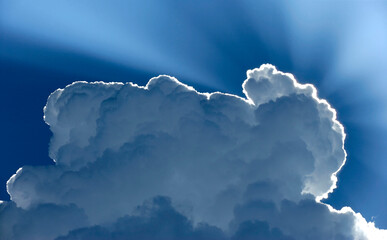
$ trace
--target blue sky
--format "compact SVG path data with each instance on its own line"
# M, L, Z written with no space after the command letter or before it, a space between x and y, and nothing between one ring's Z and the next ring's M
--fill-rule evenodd
M367 220L374 220L378 227L387 228L387 177L386 173L387 167L387 98L385 92L387 88L387 4L383 1L276 1L117 1L113 4L103 1L40 1L0 1L0 52L1 106L3 113L0 124L1 128L0 199L9 199L5 189L5 182L20 166L53 164L48 157L49 129L42 119L42 109L49 94L55 90L77 80L131 81L144 85L151 77L161 74L171 75L201 91L219 91L242 95L241 84L246 77L246 70L258 67L264 63L271 63L284 72L290 72L302 83L312 83L317 87L319 96L328 100L338 113L338 120L345 126L348 161L340 173L338 187L327 201L335 207L350 206L364 215Z

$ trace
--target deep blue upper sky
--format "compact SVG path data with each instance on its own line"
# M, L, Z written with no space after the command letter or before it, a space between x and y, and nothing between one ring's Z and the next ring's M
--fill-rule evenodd
M130 81L144 85L150 78L159 74L169 74L201 91L212 91L217 90L242 95L241 86L246 70L259 66L263 63L272 63L281 71L293 73L300 82L316 84L320 97L327 99L338 112L338 119L345 127L347 135L346 146L349 160L340 173L338 187L327 201L337 208L348 205L360 212L369 220L374 220L379 227L387 228L387 177L385 173L387 169L387 98L384 92L387 87L387 4L383 1L278 1L140 1L55 1L42 0L32 1L0 1L0 56L1 102L2 116L0 120L0 199L9 199L5 187L6 180L22 165L53 164L47 155L50 133L42 118L42 109L49 94L56 89L77 80Z

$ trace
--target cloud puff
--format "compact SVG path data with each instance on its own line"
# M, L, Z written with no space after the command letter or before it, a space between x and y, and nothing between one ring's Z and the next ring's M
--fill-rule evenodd
M192 222L172 207L170 199L163 197L157 197L149 201L145 202L143 205L136 208L134 216L127 216L120 218L112 224L106 227L96 226L74 230L65 236L57 238L57 240L83 239L85 240L96 239L128 239L145 240L156 239L197 240L195 239L226 240L241 239L290 240L291 238L284 236L279 229L270 229L269 224L265 222L257 221L246 221L241 224L231 239L227 237L225 233L219 228L205 224L199 224L194 228Z
M248 71L242 87L247 99L223 93L201 93L169 76L153 77L144 88L131 83L76 82L51 94L44 110L44 118L53 133L50 145L50 157L57 163L53 166L23 167L8 181L7 188L11 198L11 203L3 203L0 212L0 225L7 230L0 232L0 239L25 239L21 234L32 232L37 239L88 239L96 239L100 236L116 239L132 237L150 239L162 236L169 239L345 239L381 239L385 232L378 229L348 208L337 211L317 201L334 189L337 180L335 174L345 162L345 152L343 146L345 135L334 111L327 102L318 98L314 86L298 84L292 75L279 72L271 65ZM42 229L39 225L34 228L18 227L37 220L39 216L47 219L47 225L61 225ZM43 206L51 206L42 212ZM80 221L70 221L74 217Z
M41 240L44 239L53 239L59 235L57 234L66 234L70 229L77 228L88 225L87 217L84 212L73 204L66 205L50 204L40 204L27 210L17 207L12 201L7 203L3 203L0 207L0 239L4 240L11 239Z
M122 217L112 224L106 227L96 226L74 230L72 231L66 236L59 237L57 240L83 239L87 240L94 239L109 239L113 240L118 239L134 239L138 240L163 239L182 239L186 240L191 239L200 239L223 240L227 240L223 232L218 228L203 224L193 227L192 223L184 216L172 207L170 199L163 197L157 197L147 202L135 209L135 215Z

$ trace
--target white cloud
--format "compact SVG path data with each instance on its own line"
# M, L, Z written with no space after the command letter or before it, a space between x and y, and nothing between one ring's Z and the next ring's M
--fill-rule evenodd
M53 133L50 146L50 155L56 162L56 166L23 167L7 183L12 202L2 204L3 208L0 212L0 226L6 226L6 231L0 231L0 239L23 239L19 234L22 224L34 218L15 218L21 211L32 216L35 210L47 205L58 208L73 207L75 214L85 216L85 221L68 223L67 213L46 211L38 215L48 214L64 221L60 229L53 227L40 232L40 228L23 229L24 234L32 231L42 239L51 239L72 230L67 237L89 237L93 234L106 234L111 237L134 232L119 233L115 226L122 224L122 219L130 219L123 225L130 229L134 227L148 228L156 226L144 215L132 216L134 209L145 201L162 196L170 197L172 204L167 208L188 228L185 237L189 239L200 230L204 239L207 231L231 238L245 237L285 239L378 239L369 234L380 234L379 239L387 233L376 228L348 208L338 211L315 201L334 189L336 182L335 173L344 164L346 155L343 146L345 136L342 125L336 120L336 113L327 102L318 98L314 86L298 84L292 75L279 72L271 65L266 64L257 69L248 71L243 87L246 99L223 93L201 93L169 76L161 76L151 79L144 88L131 83L97 83L76 82L51 94L45 108L45 120ZM172 225L165 225L167 235L181 238ZM152 210L158 216L158 207ZM207 226L204 232L199 226ZM3 210L11 205L11 210Z

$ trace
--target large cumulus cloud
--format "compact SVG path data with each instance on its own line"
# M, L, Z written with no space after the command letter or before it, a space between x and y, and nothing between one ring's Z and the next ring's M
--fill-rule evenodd
M102 239L187 239L381 239L387 233L377 229L349 208L338 211L318 201L333 190L337 181L335 174L345 162L344 140L345 135L334 111L327 102L318 98L314 86L298 84L292 75L279 72L271 65L262 65L259 69L249 70L243 88L246 98L220 93L201 93L169 76L153 77L144 88L131 83L76 82L51 94L44 110L44 118L53 133L50 145L50 157L57 163L53 166L23 167L6 183L12 202L3 203L0 210L0 239ZM36 226L28 227L28 222L37 222Z

